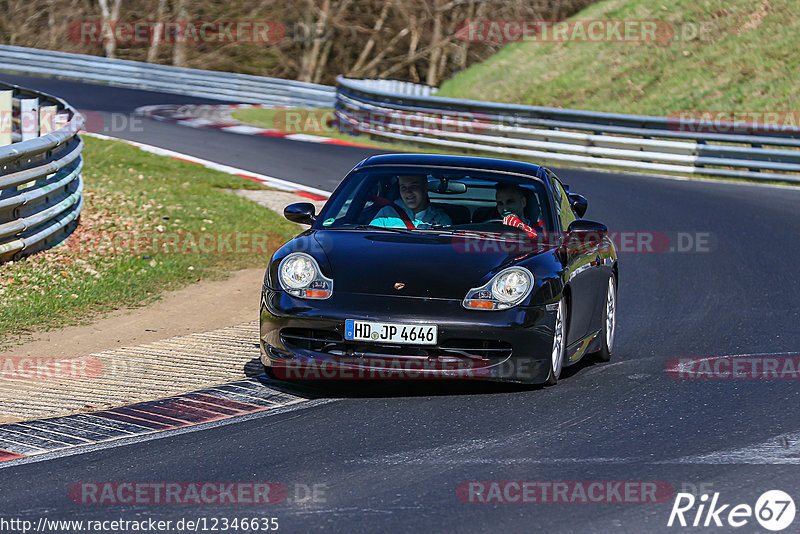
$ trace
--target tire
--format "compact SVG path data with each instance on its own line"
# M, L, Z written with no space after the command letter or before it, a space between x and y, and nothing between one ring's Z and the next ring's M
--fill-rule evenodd
M601 330L601 349L595 353L595 358L602 362L607 362L611 359L616 333L617 309L616 280L613 274L609 279L607 288L606 301L603 310L603 326Z
M268 378L272 380L281 380L281 379L277 377L273 367L264 365L263 367L264 369L264 373L267 377Z
M553 347L551 353L549 373L544 385L552 386L557 383L563 368L564 358L566 350L566 341L568 310L566 300L563 296L559 302L554 331Z

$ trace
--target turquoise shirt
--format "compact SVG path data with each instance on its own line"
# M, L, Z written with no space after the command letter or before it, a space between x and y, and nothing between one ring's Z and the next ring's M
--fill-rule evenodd
M415 213L403 204L395 203L394 205L405 212L416 228L425 229L429 228L434 224L440 224L447 227L453 223L444 210L430 204L425 210ZM373 226L396 228L406 228L406 225L399 215L396 209L392 206L385 206L380 210L369 224Z

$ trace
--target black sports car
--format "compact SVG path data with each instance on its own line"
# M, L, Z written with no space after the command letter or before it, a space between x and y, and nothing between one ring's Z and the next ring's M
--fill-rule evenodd
M264 279L261 303L261 353L266 372L283 379L339 378L465 378L555 384L564 366L574 364L590 352L607 362L613 349L616 319L617 253L604 224L582 219L587 207L586 199L570 192L548 168L522 162L465 156L397 154L375 156L362 161L345 177L317 216L311 203L295 203L284 208L287 219L312 226L274 252Z

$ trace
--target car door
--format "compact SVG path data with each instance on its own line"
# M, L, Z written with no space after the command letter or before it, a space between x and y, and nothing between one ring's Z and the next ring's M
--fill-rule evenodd
M565 242L563 256L565 260L565 274L571 293L571 303L568 332L568 345L579 340L589 334L591 324L591 320L595 305L595 290L592 282L596 253L596 246L577 246ZM559 179L552 172L548 172L553 193L553 199L560 231L565 238L570 224L577 218L571 207L567 194Z

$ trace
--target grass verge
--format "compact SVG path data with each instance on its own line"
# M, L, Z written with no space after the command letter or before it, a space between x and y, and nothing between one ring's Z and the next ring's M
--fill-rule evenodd
M798 111L797 73L800 65L795 28L800 24L800 10L795 0L675 0L665 3L636 0L603 0L576 14L571 20L611 20L658 21L670 24L677 36L666 42L590 42L575 40L557 43L529 41L510 44L484 62L474 65L442 84L439 96L578 109L664 116L683 111Z
M79 226L65 242L52 249L20 260L0 265L0 344L8 344L13 337L36 331L83 323L101 313L120 308L145 305L164 291L178 288L203 279L221 279L233 270L266 265L272 250L299 231L296 226L272 211L253 202L228 193L224 189L262 188L259 184L186 162L151 154L120 142L101 140L85 137L84 202Z

